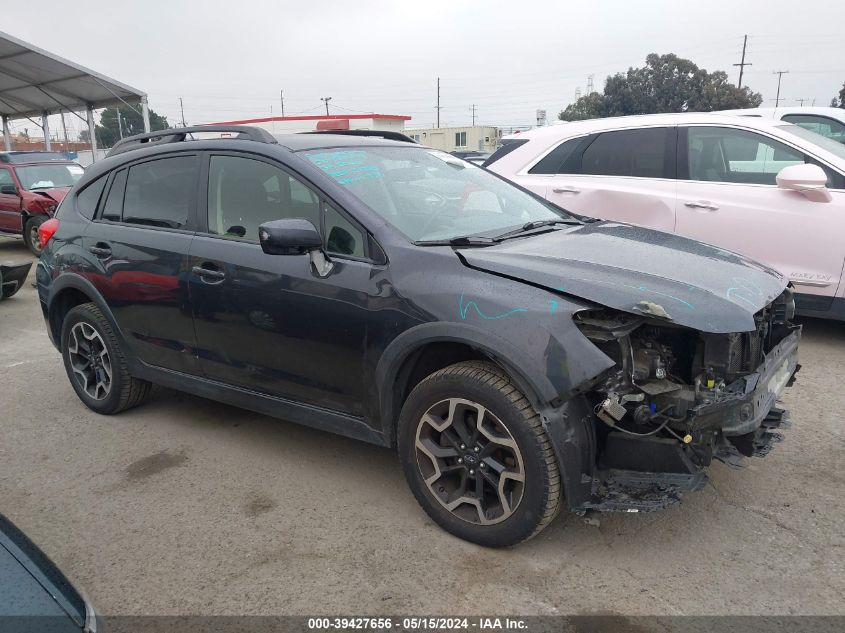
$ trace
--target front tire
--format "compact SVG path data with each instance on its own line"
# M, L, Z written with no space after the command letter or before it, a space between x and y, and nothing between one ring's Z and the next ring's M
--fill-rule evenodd
M513 545L529 539L546 527L559 512L562 500L560 472L551 442L537 412L504 372L493 363L473 361L456 364L431 374L414 388L403 406L398 427L398 448L406 479L420 505L445 530L463 539L486 546L497 547Z
M38 233L39 226L48 219L46 216L36 215L29 218L24 225L23 238L27 247L36 257L40 257L42 250Z
M109 322L95 303L85 303L72 308L64 319L61 336L61 348L65 369L72 386L80 399L89 409L102 414L114 414L138 405L147 397L151 387L150 383L131 376L128 371L125 357Z

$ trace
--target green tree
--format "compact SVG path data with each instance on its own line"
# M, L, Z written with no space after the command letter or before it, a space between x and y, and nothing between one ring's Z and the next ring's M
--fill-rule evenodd
M558 118L569 121L610 116L691 111L710 111L739 108L758 107L762 102L762 97L748 88L739 88L729 82L727 74L722 70L709 73L692 62L672 54L660 55L654 53L647 56L645 66L640 68L629 68L626 73L620 73L607 77L603 92L583 96L560 113Z
M839 92L839 107L841 108L845 108L845 83L843 83L843 87L842 88Z
M574 103L570 105L558 115L560 120L572 121L604 117L611 115L607 113L607 105L604 95L595 91L594 93L582 96Z
M143 121L140 104L135 106L122 105L118 107L105 108L101 114L100 123L94 128L98 144L103 147L111 147L122 137L130 136L144 132ZM169 127L166 117L159 115L150 109L149 113L151 130L160 130ZM118 111L120 115L120 131L118 127Z

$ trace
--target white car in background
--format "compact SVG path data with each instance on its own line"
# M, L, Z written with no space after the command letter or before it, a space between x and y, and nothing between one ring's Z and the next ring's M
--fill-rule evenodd
M806 315L845 319L845 145L798 126L779 120L705 113L683 113L595 119L539 128L505 138L484 166L570 211L588 216L643 225L701 240L773 265L794 283L799 311Z
M832 107L815 107L787 106L776 108L772 107L731 110L719 112L719 114L723 114L774 119L789 122L800 126L845 144L845 109Z

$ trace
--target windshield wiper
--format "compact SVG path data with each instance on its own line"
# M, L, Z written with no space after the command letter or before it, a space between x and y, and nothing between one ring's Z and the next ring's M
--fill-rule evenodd
M551 219L549 220L542 220L527 222L522 227L506 232L495 237L496 240L501 240L520 235L528 231L534 230L539 228L561 224L574 225L583 223L574 219Z
M498 238L494 238L474 235L466 235L447 239L437 240L428 240L416 241L414 245L423 246L449 245L452 246L485 246L492 245L498 242Z

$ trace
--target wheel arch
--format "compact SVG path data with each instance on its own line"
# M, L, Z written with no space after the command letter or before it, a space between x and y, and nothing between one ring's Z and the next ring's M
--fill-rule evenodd
M419 381L432 373L449 365L466 360L489 360L502 368L519 388L532 405L539 411L558 397L557 391L544 373L532 365L532 360L507 341L470 325L446 323L428 323L416 327L401 334L387 347L377 365L376 372L376 383L378 390L380 420L386 443L390 446L396 446L396 427L400 410L407 395Z
M62 327L65 317L70 310L78 305L90 302L96 305L106 318L124 350L130 349L127 345L124 337L112 313L105 300L91 282L80 276L72 274L66 274L58 277L51 283L47 303L47 319L51 338L56 346L60 348ZM127 358L131 365L133 359Z

